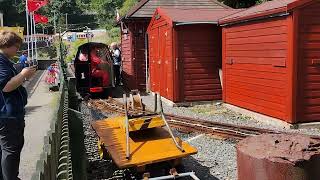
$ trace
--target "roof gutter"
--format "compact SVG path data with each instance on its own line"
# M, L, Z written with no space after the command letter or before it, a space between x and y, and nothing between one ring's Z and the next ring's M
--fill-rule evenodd
M188 25L199 24L216 24L217 26L218 22L214 22L210 21L212 22L207 21L209 22L203 22L205 21L201 22L200 21L198 22L176 22L175 25L176 26Z
M222 24L221 25L222 27L238 24L245 23L255 21L262 20L270 18L280 17L284 17L290 15L290 13L288 12L282 12L284 13L279 13L271 15L259 17L254 18L245 20L242 20L234 22Z

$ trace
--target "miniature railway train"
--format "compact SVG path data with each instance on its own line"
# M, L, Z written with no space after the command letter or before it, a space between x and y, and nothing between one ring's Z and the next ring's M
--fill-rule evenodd
M78 92L82 95L94 94L99 93L108 93L114 86L113 65L112 58L111 54L107 45L100 43L94 43L92 42L81 45L78 49L74 62L74 68L76 80L76 87Z

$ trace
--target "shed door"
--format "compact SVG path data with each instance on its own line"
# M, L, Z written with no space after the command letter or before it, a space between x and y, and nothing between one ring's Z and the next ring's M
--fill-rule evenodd
M156 92L160 91L159 90L159 70L158 66L159 52L158 53L159 46L158 42L159 36L159 30L160 29L156 28L151 31L150 48L150 77L151 91Z
M162 96L167 98L168 93L167 82L168 62L166 58L166 39L167 37L166 26L161 26L157 28L155 28L151 33L150 48L150 74L151 90L154 92L159 92Z
M218 71L221 59L221 41L219 29L214 25L208 25L205 24L201 25L186 25L177 27L178 35L178 52L180 64L180 88L181 100L188 102L199 101L220 100L222 91Z
M166 26L161 26L159 29L159 65L158 63L159 76L160 92L161 96L168 98L167 97L167 91L168 87L167 86L168 66L168 62L166 58L166 36L167 38Z
M320 121L320 16L319 12L320 8L320 3L313 4L315 5L308 6L301 10L300 18L299 23L300 23L299 27L299 70L298 75L299 81L298 88L299 98L297 102L297 117L299 122L303 122Z

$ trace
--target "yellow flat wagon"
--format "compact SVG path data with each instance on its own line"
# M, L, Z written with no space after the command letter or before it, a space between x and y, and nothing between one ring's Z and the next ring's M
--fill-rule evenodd
M186 142L184 142L179 138L174 136L163 114L162 105L160 100L161 109L160 113L148 114L144 114L136 116L132 116L128 115L126 97L124 94L125 107L126 115L106 119L98 121L92 122L92 126L99 138L98 146L99 145L100 156L105 156L107 152L119 168L128 168L133 167L142 170L146 167L146 165L167 161L178 162L183 158L197 153L197 149Z
M129 158L126 158L126 142L125 129L122 128L119 121L124 121L124 117L119 118L109 118L105 120L93 122L92 126L95 130L99 138L100 143L100 147L105 148L115 163L119 168L124 168L135 167L139 168L149 164L178 159L186 157L197 153L197 149L193 147L187 143L176 137L178 144L182 147L183 151L177 148L168 131L161 127L157 127L146 129L142 131L135 131L130 133L129 143L130 149ZM101 149L102 151L105 149Z

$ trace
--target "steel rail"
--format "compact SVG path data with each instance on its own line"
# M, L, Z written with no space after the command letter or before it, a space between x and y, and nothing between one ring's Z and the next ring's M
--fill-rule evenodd
M256 135L261 134L261 132L257 132L253 130L249 127L239 127L229 124L214 122L197 119L169 114L164 114L166 118L169 118L168 123L173 127L177 129L189 132L197 132L209 134L217 136L224 138L230 138L238 140L242 139L250 135ZM101 100L103 99L95 100L90 100L91 105L93 105L97 109L107 112L117 113L123 115L124 115L124 104L113 99L109 98L108 100ZM133 110L133 109L128 108L128 113L131 115L146 113L153 113L150 111L144 111L137 109Z
M204 126L211 127L219 128L229 130L245 133L243 134L253 134L257 135L265 133L277 133L277 131L267 129L263 129L252 127L237 125L228 124L226 123L216 122L200 119L193 118L181 116L170 114L166 114L166 117L170 118L172 120L189 123L196 124L200 124Z
M163 114L168 120L169 125L179 130L186 132L198 132L212 135L224 138L229 138L237 140L243 139L249 136L253 136L268 133L273 134L277 134L282 133L294 135L298 133L294 133L260 128L259 128L240 125L236 125L225 123L210 121L201 119L182 116L171 114ZM124 115L124 104L114 99L110 98L106 100L99 99L101 100L89 100L90 104L94 106L97 109L105 112L116 113ZM155 113L149 110L133 109L128 107L128 115L133 116L145 113ZM320 139L320 136L309 136L315 139Z

